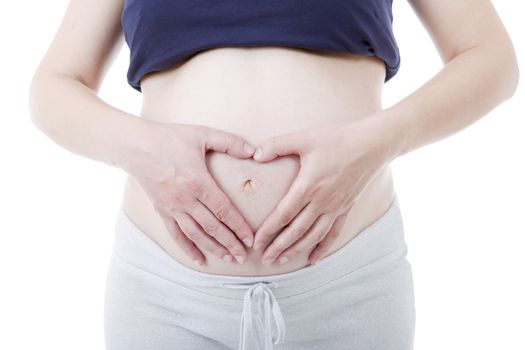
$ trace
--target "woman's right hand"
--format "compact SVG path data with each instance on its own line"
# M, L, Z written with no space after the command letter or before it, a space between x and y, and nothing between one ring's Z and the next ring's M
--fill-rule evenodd
M134 143L135 149L124 156L122 168L139 183L151 201L156 211L163 221L166 228L185 253L202 265L206 258L197 246L211 252L223 260L230 262L233 255L240 264L245 260L247 252L240 240L249 248L253 243L254 235L252 230L239 212L219 187L207 169L205 162L205 155L208 150L223 152L238 158L251 158L255 149L246 140L231 133L198 125L172 123L168 124L146 121L143 136Z

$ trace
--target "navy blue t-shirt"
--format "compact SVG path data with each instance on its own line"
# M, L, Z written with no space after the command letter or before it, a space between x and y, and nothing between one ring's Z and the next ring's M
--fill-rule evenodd
M400 63L399 51L392 29L392 0L226 0L222 1L202 0L125 0L121 21L126 42L130 49L130 60L127 76L128 84L141 93L140 80L147 72L163 71L188 58L199 51L211 48L234 46L286 46L325 52L345 52L377 57L384 61L386 70L385 82L389 80L397 73Z

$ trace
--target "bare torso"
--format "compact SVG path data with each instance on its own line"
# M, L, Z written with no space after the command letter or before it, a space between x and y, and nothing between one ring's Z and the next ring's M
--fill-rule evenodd
M166 123L198 124L238 134L256 146L270 136L328 124L339 125L364 117L381 108L381 94L385 73L384 63L377 58L344 54L327 54L291 48L290 47L228 47L204 51L170 70L146 75L142 80L143 106L140 116L145 119ZM209 152L206 158L208 169L220 187L238 209L255 232L284 196L299 170L299 156L284 156L267 163L259 163L252 159L237 159L223 153ZM255 251L249 248L245 264L227 263L203 249L207 261L202 266L190 259L174 242L146 195L132 177L128 176L123 197L123 209L134 223L177 261L195 270L208 273L247 276L272 275L296 270L307 265L309 251L283 265L276 262L268 266L259 263L263 250ZM330 249L329 254L340 248L385 212L393 199L394 191L391 169L388 164L369 184L351 209L341 233Z

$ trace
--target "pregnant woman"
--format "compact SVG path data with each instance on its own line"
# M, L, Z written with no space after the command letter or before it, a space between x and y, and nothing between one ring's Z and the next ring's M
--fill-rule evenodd
M121 207L116 218L113 252L107 279L105 307L105 333L107 350L217 349L371 349L404 350L413 348L415 313L411 267L408 261L400 207L393 185L390 162L408 152L458 132L513 95L519 77L514 48L490 0L412 0L411 5L432 36L445 67L421 88L387 109L381 108L382 85L394 77L400 66L400 54L392 32L392 0L299 1L117 0L71 0L55 37L33 77L29 94L33 123L57 143L75 153L120 168L128 174ZM97 96L104 76L124 41L129 45L130 57L127 81L144 99L139 117L110 106Z

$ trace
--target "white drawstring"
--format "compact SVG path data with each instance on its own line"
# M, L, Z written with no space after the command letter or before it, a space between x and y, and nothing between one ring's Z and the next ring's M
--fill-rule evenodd
M243 309L241 323L239 341L239 350L269 350L273 349L273 344L281 343L284 339L285 335L285 322L278 303L272 291L268 286L268 282L255 282L253 283L222 283L222 286L230 288L248 288L244 295ZM271 317L272 315L277 327L277 334L275 338L273 337ZM270 282L271 287L275 285L275 282Z

